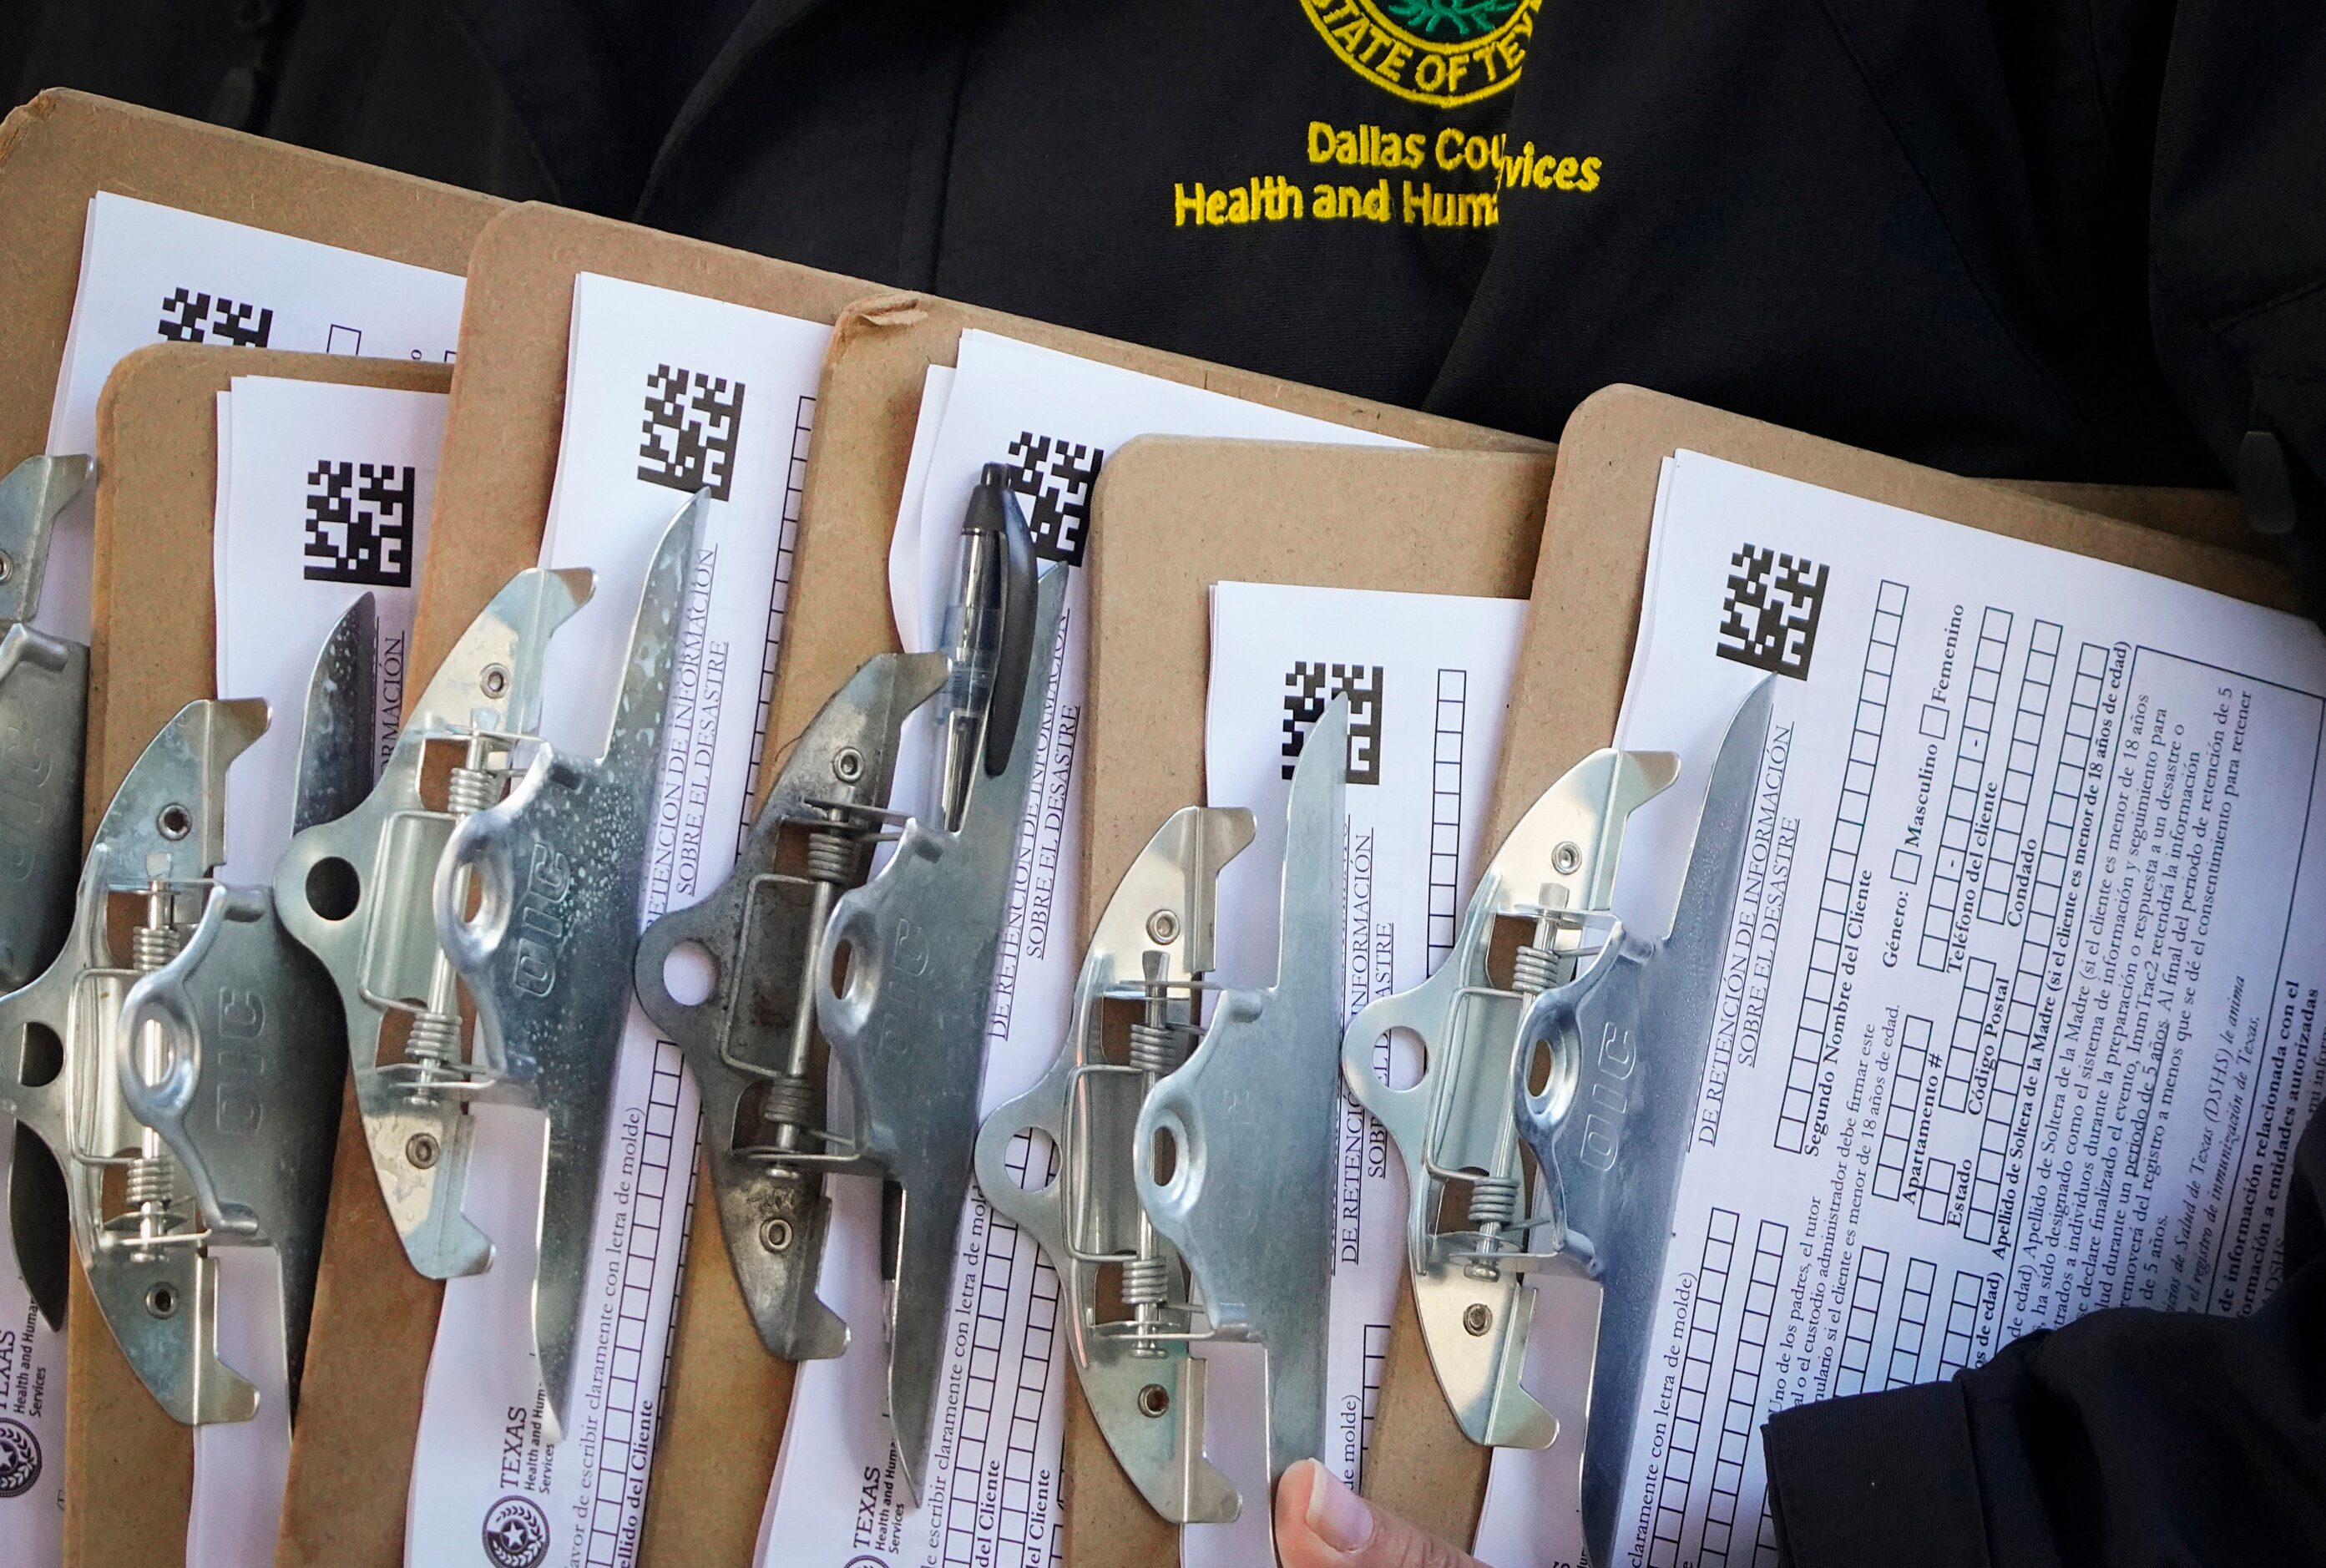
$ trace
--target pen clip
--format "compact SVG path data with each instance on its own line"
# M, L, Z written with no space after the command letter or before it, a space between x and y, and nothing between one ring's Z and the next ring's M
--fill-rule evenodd
M982 769L988 777L998 777L1006 768L1027 703L1027 677L1035 631L1037 565L1028 527L1016 495L1001 480L1006 469L1000 463L988 463L980 483L981 491L990 486L999 493L1001 553L997 563L998 621L995 666L984 732Z

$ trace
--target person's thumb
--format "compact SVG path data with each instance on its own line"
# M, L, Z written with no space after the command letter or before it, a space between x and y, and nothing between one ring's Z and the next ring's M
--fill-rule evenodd
M1276 1540L1284 1568L1484 1568L1480 1563L1412 1525L1370 1506L1317 1461L1306 1459L1289 1467L1277 1487L1274 1512Z

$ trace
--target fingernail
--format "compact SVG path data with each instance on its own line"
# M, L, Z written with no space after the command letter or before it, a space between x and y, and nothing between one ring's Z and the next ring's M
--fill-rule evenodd
M1318 1462L1317 1479L1311 1489L1307 1513L1307 1526L1325 1544L1344 1554L1363 1548L1373 1535L1374 1519L1367 1505L1328 1468Z

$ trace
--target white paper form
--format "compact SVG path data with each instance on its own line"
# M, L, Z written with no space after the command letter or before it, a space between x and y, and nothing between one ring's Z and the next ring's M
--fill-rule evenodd
M1619 912L1657 925L1670 916L1706 774L1730 715L1764 669L1777 675L1775 712L1692 1147L1684 1167L1614 1554L1628 1564L1771 1562L1759 1427L1770 1411L1809 1400L1950 1377L2017 1335L2110 1305L2247 1311L2274 1283L2290 1146L2321 1086L2313 1027L2326 966L2320 750L2326 703L2326 641L2310 623L2157 578L1685 453L1668 465L1649 570L1646 621L1619 729L1624 745L1678 751L1682 781L1633 818L1616 894Z
M219 501L214 529L217 691L228 697L267 701L271 725L227 773L227 882L264 885L292 834L302 714L316 655L349 606L368 593L378 611L376 727L383 756L401 718L402 678L448 400L442 394L260 378L237 378L220 397ZM278 1274L272 1250L229 1248L219 1251L219 1354L259 1387L260 1407L252 1422L198 1426L187 1558L191 1568L238 1568L272 1562L287 1470L290 1427Z
M588 274L576 279L561 454L541 562L596 570L592 601L557 634L542 728L550 742L595 754L602 748L645 572L667 525L700 487L712 495L675 669L661 802L646 873L646 919L700 900L729 874L748 828L750 783L768 721L816 386L829 327ZM574 1399L562 1442L547 1433L529 1311L544 1123L537 1114L498 1107L478 1128L467 1211L499 1248L488 1272L449 1282L425 1391L409 1502L406 1561L413 1563L628 1564L636 1562L696 1166L697 1099L676 1051L633 1005L625 1034L594 1241L592 1277L603 1284L585 1306Z
M878 1190L870 1181L837 1179L819 1294L855 1329L844 1357L802 1365L760 1537L760 1561L795 1568L842 1568L869 1553L889 1568L966 1561L1030 1568L1054 1560L1065 1369L1056 1341L1056 1278L1040 1251L973 1193L965 1208L941 1400L920 1507L908 1507L895 1470L885 1412L886 1351L878 1255ZM927 464L919 519L921 603L893 606L908 650L933 650L956 566L960 518L985 462L1011 467L1041 560L1079 567L1087 546L1091 490L1105 454L1139 434L1160 434L1396 445L1387 438L988 334L967 331ZM982 1096L986 1108L1023 1092L1048 1065L1066 1031L1079 954L1079 738L1084 719L1087 590L1078 570L1067 591L1065 628L1001 954ZM906 792L926 776L925 732L908 725L897 774L899 806L926 806Z
M1287 798L1294 756L1332 695L1350 697L1351 724L1344 797L1347 903L1344 912L1345 1015L1419 984L1450 951L1482 863L1480 840L1498 759L1527 603L1517 600L1222 583L1213 588L1211 678L1205 726L1207 797L1213 805L1245 805L1256 815L1256 841L1222 871L1217 910L1218 983L1249 987L1275 982ZM1354 1488L1371 1434L1397 1293L1406 1271L1407 1189L1402 1168L1381 1127L1343 1092L1338 1102L1339 1218L1331 1295L1326 1461ZM1214 1434L1245 1439L1233 1479L1247 1500L1237 1524L1205 1529L1245 1563L1268 1560L1268 1468L1256 1422L1240 1433L1224 1432L1214 1412ZM1392 1059L1385 1041L1377 1065L1400 1087L1410 1084L1418 1062Z
M78 290L53 406L47 450L60 454L94 453L98 401L107 378L125 355L149 343L173 341L449 362L454 355L465 284L462 277L101 191L89 203ZM89 636L93 492L84 492L57 522L36 624L56 634L84 641Z
M900 499L898 526L892 536L888 560L890 604L898 622L900 643L924 652L929 634L921 629L922 609L926 600L923 585L922 515L930 461L950 397L956 368L934 364L927 368Z

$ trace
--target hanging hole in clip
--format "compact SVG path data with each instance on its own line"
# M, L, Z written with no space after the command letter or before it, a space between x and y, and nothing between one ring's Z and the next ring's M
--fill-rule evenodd
M1177 1174L1179 1152L1177 1137L1170 1126L1157 1126L1152 1134L1149 1155L1149 1169L1153 1183L1158 1187L1169 1187Z
M144 1018L135 1041L136 1048L129 1053L129 1069L148 1095L163 1087L186 1055L186 1045L181 1031L168 1022L166 1015L148 1015Z
M1526 1090L1531 1114L1555 1121L1564 1116L1572 1104L1579 1081L1581 1055L1570 1031L1556 1025L1553 1035L1535 1038L1526 1048Z
M665 957L662 972L662 984L670 999L682 1007L702 1006L717 992L720 977L720 966L709 948L699 941L689 939L675 944Z
M317 861L307 875L304 891L309 906L319 918L330 922L342 921L354 912L360 900L360 878L352 863L341 857L329 856Z
M843 996L847 994L853 969L854 946L851 940L842 939L834 945L830 984L833 996Z
M1049 1133L1039 1127L1022 1128L1010 1145L1008 1162L1009 1171L1019 1189L1028 1192L1039 1192L1048 1190L1056 1181L1058 1166L1057 1144Z
M1555 1063L1555 1055L1550 1041L1539 1038L1533 1041L1530 1051L1526 1082L1529 1095L1539 1101L1545 1096L1550 1085Z
M1386 1087L1396 1091L1417 1087L1428 1071L1428 1049L1418 1032L1401 1026L1391 1030L1377 1041L1373 1055L1374 1076Z
M49 1025L29 1021L23 1027L17 1072L18 1081L27 1088L42 1087L55 1081L61 1072L65 1060L60 1037Z

